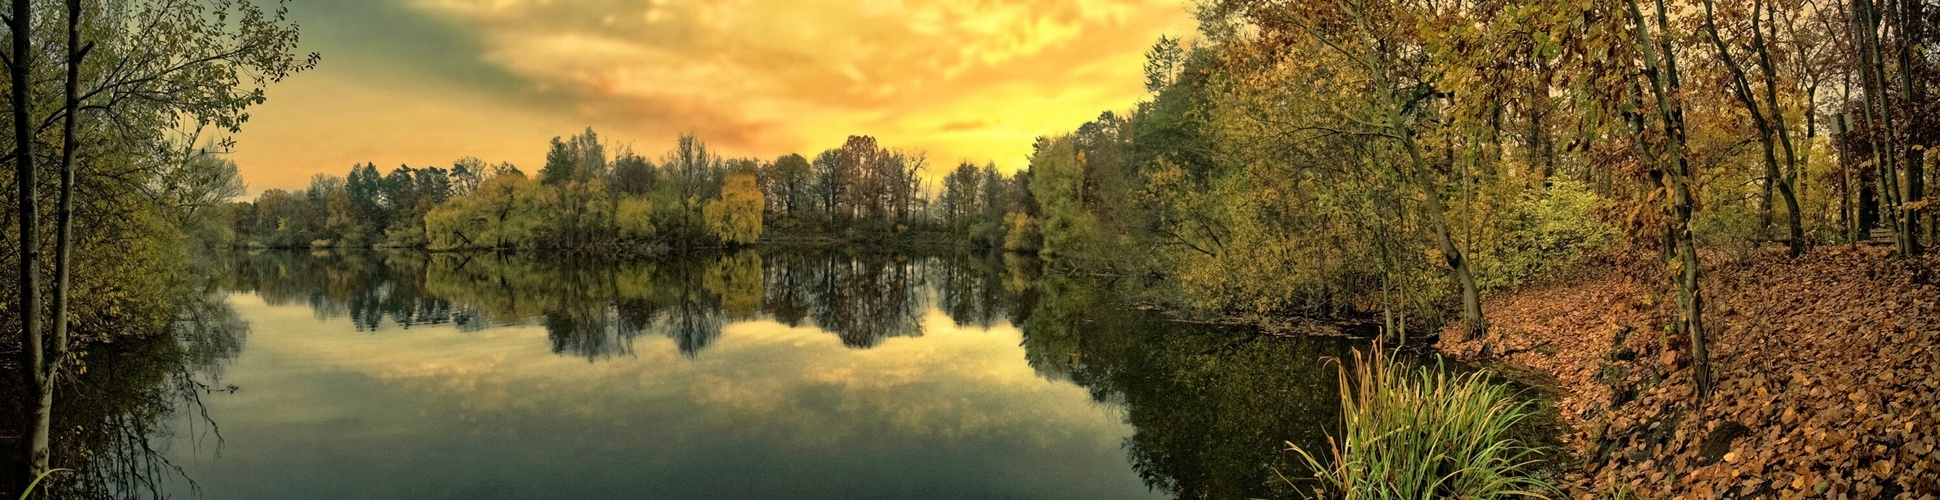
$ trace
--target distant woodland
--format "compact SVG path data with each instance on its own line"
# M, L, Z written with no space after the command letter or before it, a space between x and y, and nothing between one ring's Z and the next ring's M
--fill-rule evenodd
M284 248L389 246L438 250L500 250L539 249L643 254L682 249L752 244L766 234L884 241L914 232L991 247L1035 248L1030 202L1026 174L1004 176L993 165L961 164L938 186L925 154L883 147L871 136L852 136L842 145L808 158L796 153L768 160L726 157L710 151L704 141L690 134L679 137L673 149L653 159L605 142L589 128L581 134L551 140L545 164L530 174L509 163L489 164L476 158L461 158L448 167L397 167L385 173L374 164L354 165L345 177L319 175L302 191L267 190L253 202L225 203L199 229L202 240L219 244ZM233 172L234 166L212 156L210 169Z

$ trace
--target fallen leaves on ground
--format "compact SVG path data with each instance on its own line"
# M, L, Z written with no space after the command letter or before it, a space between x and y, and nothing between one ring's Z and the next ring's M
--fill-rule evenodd
M1648 273L1600 272L1569 282L1496 296L1484 303L1491 332L1477 341L1460 341L1456 326L1442 333L1441 351L1465 360L1492 359L1554 376L1561 389L1556 408L1573 431L1562 440L1575 459L1564 467L1573 498L1602 498L1621 489L1645 498L1940 498L1940 288L1884 248L1821 248L1794 260L1781 252L1763 252L1739 261L1706 258L1705 317L1716 393L1700 402L1692 376L1688 338L1665 328L1675 309L1666 280L1654 281ZM1940 253L1929 252L1922 262L1925 269L1940 270Z

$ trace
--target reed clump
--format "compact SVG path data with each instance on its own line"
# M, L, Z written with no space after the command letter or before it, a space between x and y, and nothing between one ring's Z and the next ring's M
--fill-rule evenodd
M1314 472L1314 481L1287 481L1315 497L1349 499L1488 499L1510 497L1546 498L1559 490L1533 473L1538 451L1511 437L1512 427L1535 412L1531 403L1512 397L1506 385L1489 381L1482 373L1451 374L1439 366L1408 370L1382 354L1377 345L1370 360L1355 350L1351 366L1340 365L1341 436L1330 436L1330 463L1288 442Z

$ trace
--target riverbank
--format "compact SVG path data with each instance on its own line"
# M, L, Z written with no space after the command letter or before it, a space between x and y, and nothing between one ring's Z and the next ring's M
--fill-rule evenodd
M886 249L969 249L968 238L945 231L911 230L896 232L847 231L839 232L817 231L766 231L755 244L761 246L773 248L813 248L862 247Z
M899 232L870 232L858 231L836 232L802 231L779 231L765 233L752 243L691 246L687 249L732 249L752 247L769 248L835 248L858 247L894 250L975 250L966 237L943 231L912 230ZM255 241L234 244L232 248L244 250L395 250L441 252L543 251L601 255L656 256L675 251L674 247L664 242L637 244L617 243L586 248L546 248L475 246L432 246L419 242L405 244L383 243L351 243L329 240L317 240L306 244L284 245L269 245Z
M1561 393L1555 405L1569 431L1561 439L1573 460L1564 465L1571 498L1729 498L1733 497L1930 498L1940 491L1940 293L1931 274L1919 276L1883 248L1827 247L1793 260L1777 250L1732 259L1714 255L1706 259L1706 321L1717 393L1701 402L1696 398L1685 338L1666 338L1666 326L1676 307L1649 272L1627 272L1611 264L1585 269L1567 279L1489 298L1483 306L1492 328L1484 339L1462 342L1454 326L1444 331L1438 349L1461 360L1497 362L1553 377ZM1926 253L1925 268L1940 266L1940 252Z

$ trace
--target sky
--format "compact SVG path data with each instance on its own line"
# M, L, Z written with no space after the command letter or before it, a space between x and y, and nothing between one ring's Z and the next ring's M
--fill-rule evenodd
M795 151L807 155L840 145L848 135L873 135L886 146L926 152L934 174L961 161L994 162L1007 171L1024 167L1034 137L1067 131L1107 110L1126 110L1144 97L1143 53L1159 35L1186 35L1194 28L1186 0L295 0L288 4L291 19L301 26L301 51L321 53L320 66L268 87L268 102L253 109L232 154L253 195L267 189L301 189L317 172L343 176L353 164L374 162L385 172L399 165L447 167L461 156L511 162L530 173L542 165L548 139L594 129L607 141L657 159L684 132L693 132L719 153L768 159Z

